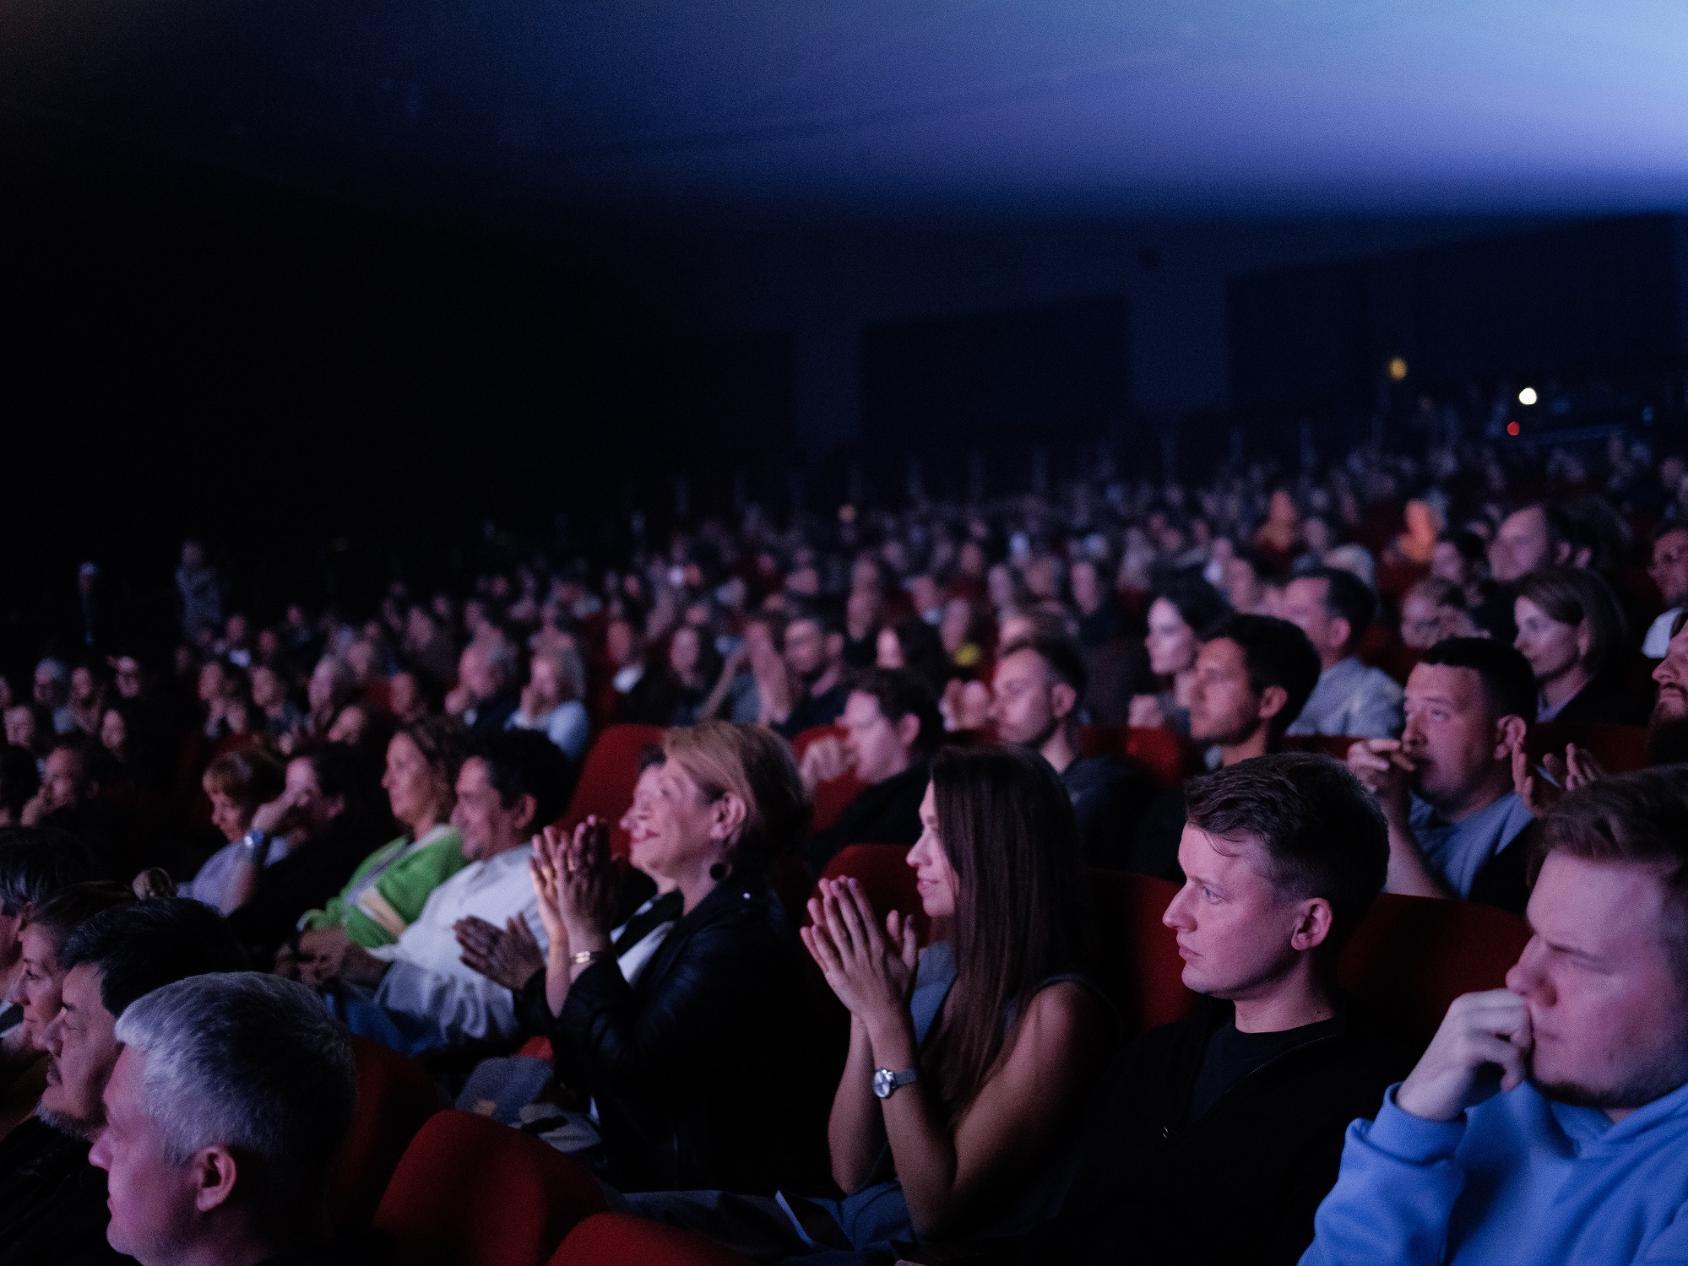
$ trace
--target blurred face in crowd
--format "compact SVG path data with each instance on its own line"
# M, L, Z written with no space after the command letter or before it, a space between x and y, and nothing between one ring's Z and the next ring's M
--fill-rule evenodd
M998 661L993 678L990 716L1000 741L1039 748L1051 738L1073 705L1071 688L1057 681L1036 649L1024 648Z
M634 661L636 650L636 641L632 625L624 620L613 620L607 626L605 632L606 654L612 665L619 667L630 665Z
M45 1036L48 1025L59 1012L63 975L57 961L57 948L52 937L41 927L25 923L15 936L18 971L6 999L21 1008L20 1031L24 1041L33 1049L46 1050ZM7 916L15 931L19 915Z
M310 840L322 835L345 808L339 797L330 798L324 795L314 767L308 759L293 759L286 767L283 793L293 806L287 816L284 833L298 836L303 840Z
M1096 564L1088 560L1081 560L1073 564L1070 574L1073 599L1078 608L1085 611L1093 611L1102 605L1105 597L1103 583Z
M123 758L126 754L128 736L126 723L122 714L114 709L106 709L101 717L100 742L114 757Z
M1503 734L1476 669L1420 663L1411 670L1405 689L1405 724L1401 738L1402 750L1413 761L1412 789L1440 813L1459 816L1487 805L1510 787L1511 741ZM1514 738L1522 740L1525 725L1520 717Z
M1176 606L1163 598L1156 598L1148 610L1145 644L1152 672L1159 676L1169 677L1193 667L1196 654L1196 635L1180 614Z
M426 703L420 687L414 674L400 671L389 678L389 704L396 719L404 724L421 718L426 712Z
M953 655L966 643L972 628L973 617L970 603L965 598L955 598L948 601L945 605L939 627L940 639L946 652Z
M893 628L888 625L881 628L876 637L876 667L888 669L899 669L907 667L901 642Z
M42 792L49 809L56 810L71 807L90 799L95 792L82 756L71 748L56 748L47 756L42 777Z
M875 695L859 691L849 694L841 720L845 733L844 745L857 778L870 785L902 772L909 764L910 750L918 731L918 718L912 715L893 721L884 714Z
M933 788L929 783L919 809L922 833L907 855L907 864L915 869L917 890L924 911L929 918L940 919L953 917L957 909L959 890L958 880L942 837Z
M366 682L372 680L376 673L379 654L376 644L366 639L360 639L347 647L345 655L346 662L353 674L359 681Z
M1426 588L1415 586L1403 597L1401 609L1400 635L1403 645L1415 649L1427 649L1442 638L1442 611Z
M1688 624L1669 641L1666 653L1651 675L1658 688L1656 700L1651 719L1653 725L1688 721Z
M1669 946L1682 935L1680 911L1666 904L1663 884L1654 869L1635 864L1593 862L1554 851L1544 860L1526 910L1533 935L1506 979L1506 986L1528 1002L1533 1046L1530 1058L1531 1079L1546 1093L1560 1100L1603 1108L1615 1119L1688 1082L1688 997Z
M857 639L865 636L878 622L883 604L877 588L856 588L851 591L846 600L846 618L851 637Z
M528 819L532 811L531 800L520 796L514 806L505 805L491 779L489 767L482 758L473 757L465 761L457 780L456 803L450 819L461 835L464 856L471 862L485 860L523 843L532 826Z
M101 977L95 965L83 963L72 968L63 976L60 1011L45 1028L45 1045L50 1057L46 1087L39 1102L42 1110L51 1116L53 1125L89 1137L102 1123L101 1095L117 1054L113 1017L105 1008L100 993Z
M1654 542L1648 572L1659 590L1664 604L1668 608L1688 604L1688 527L1661 533Z
M137 698L141 693L144 685L142 666L133 656L120 656L114 662L114 678L117 691L124 698Z
M1513 584L1529 572L1559 560L1554 559L1546 513L1540 506L1532 506L1516 512L1502 521L1490 548L1491 575L1502 584Z
M208 705L220 699L227 690L227 673L221 661L209 660L200 667L197 682L197 696L200 702Z
M4 717L6 741L10 744L32 750L36 747L40 733L35 713L32 708L26 705L17 705L6 710Z
M244 614L237 613L229 616L225 628L226 641L232 646L238 647L245 646L250 638L250 627L248 619Z
M923 573L912 578L910 582L910 597L916 611L924 616L929 612L940 610L942 603L942 595L935 579L929 574Z
M1515 600L1514 609L1517 632L1515 645L1527 660L1538 683L1546 684L1580 671L1582 658L1586 648L1586 633L1577 626L1556 621L1528 598L1520 597Z
M259 664L252 669L250 677L251 694L254 705L262 710L271 711L280 709L285 702L285 688L278 673L273 668Z
M238 840L250 829L251 821L256 806L247 804L231 795L207 778L202 780L202 786L211 807L211 820L213 825L226 840L232 842Z
M1263 599L1260 579L1252 564L1245 558L1234 556L1225 560L1222 571L1221 583L1232 606L1241 612L1257 609Z
M1192 738L1201 742L1234 745L1249 737L1261 723L1262 698L1250 685L1243 648L1230 638L1217 638L1201 644L1196 655L1190 701L1190 729Z
M1329 580L1315 577L1302 577L1291 580L1283 591L1282 616L1302 629L1319 652L1322 661L1328 661L1334 656L1339 656L1345 648L1351 634L1345 622L1330 614L1326 605L1330 584Z
M79 665L72 670L70 681L70 696L73 703L86 706L96 700L101 692L99 678L89 666Z
M389 741L381 785L388 797L390 809L394 819L410 828L413 838L418 838L448 815L450 793L443 776L430 765L410 735L399 733Z
M36 668L33 679L33 697L39 706L51 710L61 706L65 697L65 682L48 665L41 665Z
M784 637L784 654L789 670L802 681L811 682L823 675L827 667L825 636L822 626L812 619L797 619L788 624Z
M564 689L561 669L555 656L542 654L533 656L530 666L529 688L535 701L542 710L549 711L559 706L563 700Z
M669 665L676 675L684 679L690 677L698 671L701 660L701 642L698 630L690 625L681 624L671 636L669 651Z
M1437 543L1432 553L1430 572L1431 576L1463 588L1470 582L1472 567L1460 550L1452 542L1444 540Z

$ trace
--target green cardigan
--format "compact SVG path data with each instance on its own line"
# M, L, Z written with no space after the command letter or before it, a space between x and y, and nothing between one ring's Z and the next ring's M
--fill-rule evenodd
M458 831L446 824L439 824L414 843L404 835L377 849L362 862L343 891L322 909L308 912L300 923L304 929L343 926L354 942L366 948L394 943L419 914L433 890L465 865Z

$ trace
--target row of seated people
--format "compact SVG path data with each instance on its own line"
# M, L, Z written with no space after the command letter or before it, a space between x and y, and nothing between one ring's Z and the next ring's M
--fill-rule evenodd
M540 916L527 934L486 924L488 966L507 951L524 969L508 1003L540 1017L573 1100L558 1099L546 1136L603 1173L617 1206L706 1228L766 1260L825 1250L870 1255L949 1244L979 1257L1080 1258L1137 1242L1148 1255L1207 1251L1259 1260L1293 1259L1311 1237L1312 1208L1330 1185L1344 1124L1375 1112L1385 1085L1417 1054L1374 1043L1334 989L1335 952L1383 883L1391 855L1385 816L1355 778L1327 758L1284 753L1240 762L1189 784L1178 856L1186 878L1164 913L1183 959L1182 982L1217 1002L1115 1054L1122 1033L1115 992L1098 965L1074 811L1051 766L1014 744L939 754L920 809L924 831L909 856L924 914L949 932L922 952L908 911L881 918L857 884L826 882L809 905L803 942L851 1024L824 1141L836 1194L819 1197L804 1154L804 980L761 861L797 839L806 798L790 751L764 729L721 725L671 732L630 817L631 859L665 891L620 930L608 835L596 821L519 848ZM1582 1235L1593 1261L1663 1238L1684 1195L1675 1087L1685 1079L1669 891L1656 872L1679 863L1684 790L1679 770L1593 780L1548 815L1531 917L1538 931L1503 989L1461 1000L1376 1122L1350 1134L1351 1169L1323 1207L1313 1260L1372 1260L1416 1238L1519 1231L1558 1175L1538 1151L1548 1125L1590 1139L1633 1113L1646 1118L1645 1147L1605 1148L1604 1199L1629 1201L1621 1219L1554 1222L1554 1236ZM114 1073L123 1009L181 963L189 975L235 963L234 938L211 911L175 897L112 903L51 943L53 900L13 897L25 1046L48 1052L41 1107L63 1127L101 1130L93 1158L129 1180L118 1100L134 1079ZM141 1160L155 1200L111 1196L113 1243L134 1247L128 1222L174 1194L201 1211L218 1204L178 1178L212 1181L216 1166L180 1141ZM1451 1159L1474 1170L1437 1214L1418 1200L1383 1219L1366 1208ZM1233 1189L1261 1200L1221 1229L1203 1224L1208 1178L1252 1149ZM273 1218L265 1254L320 1238L322 1219ZM253 1234L248 1221L184 1217L170 1234ZM1431 1129L1491 1095L1494 1064L1511 1090L1457 1131ZM139 960L115 974L76 939L97 934ZM75 853L74 842L34 840L37 874ZM49 1191L88 1203L79 1170L60 1164ZM15 1127L20 1166L39 1177L43 1144ZM359 1014L332 988L310 996L315 1013ZM140 1260L192 1261L186 1250L147 1243ZM332 987L315 954L300 954L298 975ZM44 1200L11 1210L21 1244ZM523 826L533 822L532 794L515 796ZM262 1262L225 1246L216 1260Z

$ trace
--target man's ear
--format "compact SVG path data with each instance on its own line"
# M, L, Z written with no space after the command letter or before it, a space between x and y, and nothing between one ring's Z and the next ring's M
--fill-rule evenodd
M537 822L537 801L531 793L524 793L518 800L516 807L517 834L524 838L540 830L545 824Z
M1328 639L1335 647L1348 647L1352 643L1354 636L1354 630L1352 625L1345 617L1332 617L1328 623Z
M195 1190L195 1208L202 1213L208 1213L224 1205L232 1196L238 1181L238 1161L224 1145L214 1144L199 1151L188 1161Z
M914 713L909 713L898 720L895 724L896 733L900 745L906 749L912 749L919 737L920 729L920 717Z
M1524 745L1527 733L1527 722L1519 715L1504 715L1495 722L1494 733L1495 744L1494 751L1494 759L1498 761L1510 762L1513 751Z
M1072 686L1064 682L1057 682L1051 688L1050 698L1052 712L1057 720L1065 720L1073 712L1078 702L1077 693Z
M1586 619L1578 624L1576 636L1579 661L1586 664L1590 652L1593 646L1594 636L1590 622Z
M1257 718L1262 721L1270 721L1283 711L1288 701L1287 689L1275 684L1267 686L1262 692L1257 707Z
M1291 947L1303 953L1315 949L1327 939L1332 925L1332 910L1326 898L1314 897L1299 903L1296 922L1291 933Z

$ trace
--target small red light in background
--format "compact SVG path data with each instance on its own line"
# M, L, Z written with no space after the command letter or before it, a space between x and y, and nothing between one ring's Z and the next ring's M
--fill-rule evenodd
M1506 432L1510 437L1517 437L1521 432L1521 427L1519 421L1512 420L1507 423Z

